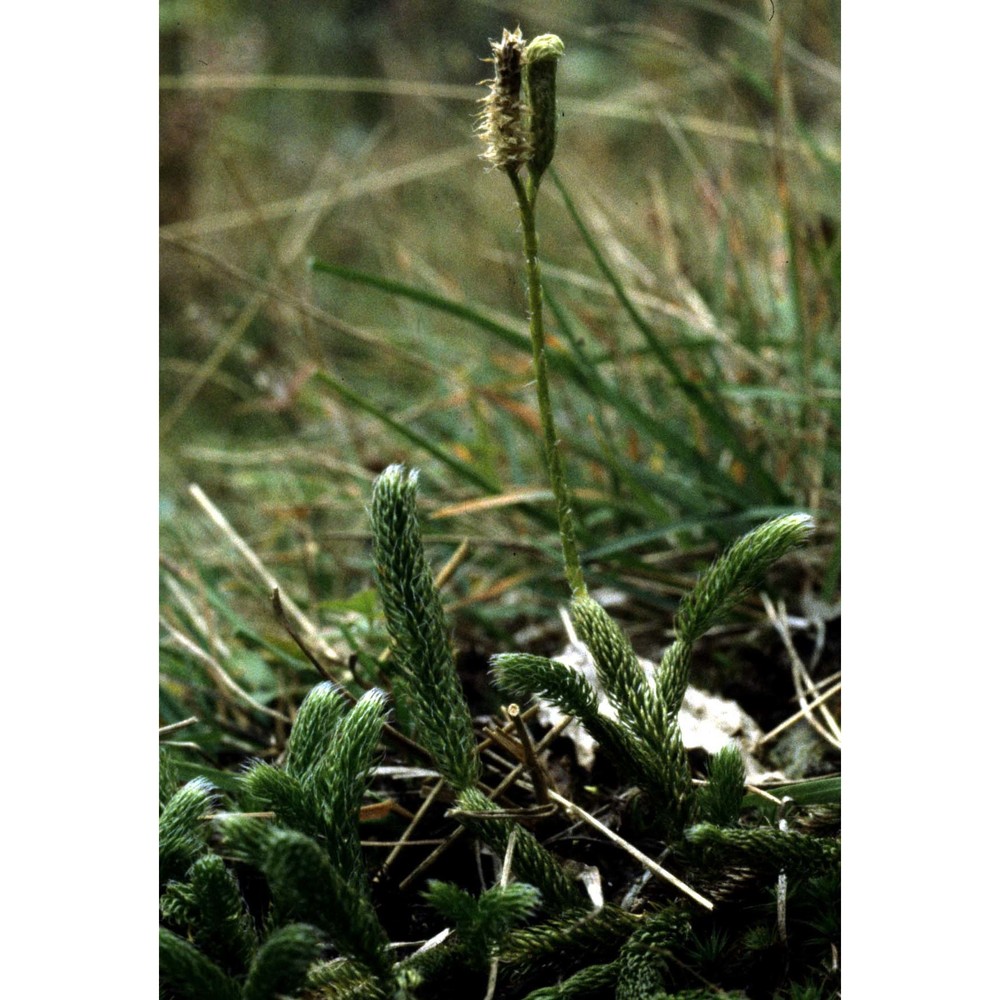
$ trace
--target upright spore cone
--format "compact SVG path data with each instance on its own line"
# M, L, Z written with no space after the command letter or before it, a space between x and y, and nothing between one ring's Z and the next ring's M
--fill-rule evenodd
M526 123L527 109L520 99L521 90L522 56L525 44L519 27L512 32L504 29L500 42L491 41L492 59L495 71L493 79L481 81L491 89L489 95L481 100L483 107L479 115L477 133L487 145L482 157L498 169L516 171L531 158L531 143Z
M565 51L564 42L555 34L546 34L535 37L527 44L522 55L522 61L525 67L525 79L530 115L530 129L532 153L529 165L530 172L537 183L553 158L556 139L556 99L555 95L556 63Z

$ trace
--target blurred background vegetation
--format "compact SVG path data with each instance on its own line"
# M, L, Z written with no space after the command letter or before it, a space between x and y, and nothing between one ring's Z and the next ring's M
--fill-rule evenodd
M559 644L557 605L566 596L533 396L516 207L506 178L485 171L472 132L489 43L506 27L560 34L567 48L559 70L560 134L552 179L542 185L539 216L556 417L579 513L587 579L618 604L614 613L651 649L665 646L678 596L721 545L773 513L806 508L818 518L816 542L791 570L793 591L834 605L839 595L839 4L828 0L619 2L496 3L161 1L161 560L163 643L161 725L195 714L207 722L181 737L219 763L267 744L316 676L271 613L267 585L233 541L237 534L362 681L376 680L382 640L371 583L366 506L373 476L393 461L418 466L430 558L440 567L468 537L473 552L447 586L459 648L488 654L535 642ZM228 535L190 495L192 482L225 515ZM270 716L227 689L218 665ZM744 609L748 623L764 619L759 605Z

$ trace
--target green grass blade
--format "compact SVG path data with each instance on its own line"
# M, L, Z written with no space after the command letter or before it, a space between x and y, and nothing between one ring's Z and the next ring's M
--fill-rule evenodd
M813 778L782 785L768 786L766 790L779 798L790 797L800 806L841 805L841 775L836 776ZM756 808L772 819L776 813L776 807L773 803L749 792L743 799L743 806L747 808Z
M712 487L712 492L738 508L746 502L746 490L695 449L683 436L673 431L604 379L593 365L586 366L578 358L564 352L549 351L549 367L569 378L595 398L610 404L679 459L698 470L699 477ZM531 345L528 336L515 327L498 322L474 307L417 287L369 273L314 259L310 264L314 271L375 288L390 295L399 296L467 321L522 353L530 357ZM429 452L467 479L492 492L500 492L495 484L486 486L487 480L472 467L437 449L427 438L396 422L339 382L331 385L329 377L319 373L325 383ZM688 509L707 510L709 505L689 494L684 501ZM747 469L756 468L756 461L747 462Z
M745 502L745 490L697 450L687 439L671 430L665 423L646 411L633 399L606 380L598 369L599 359L586 357L580 349L572 320L550 288L546 288L546 301L565 337L579 357L585 386L594 398L608 404L636 428L644 432L687 466L697 471L697 481L711 492L739 507ZM704 495L680 477L668 484L665 482L664 498L678 502L686 511L705 513L713 507Z
M650 543L665 540L678 533L710 530L729 529L736 530L746 523L759 523L773 518L801 512L801 507L756 507L730 515L686 518L655 528L621 537L605 544L585 551L582 556L587 560L601 560L624 554Z
M525 355L531 358L532 348L529 336L519 328L499 322L472 306L409 284L389 279L373 274L314 259L310 261L311 270L377 289L391 295L401 297L469 322ZM578 363L566 354L551 353L548 360L551 367L580 381L581 376Z
M489 493L500 493L502 489L501 485L483 475L471 465L452 455L412 427L399 422L377 405L347 386L344 382L325 372L319 370L314 376L348 403L368 413L409 441L436 458L466 481L473 484Z
M592 397L607 402L674 455L699 471L699 477L712 487L711 492L737 507L746 502L745 489L720 470L679 434L674 432L603 378L593 365L585 365L578 358L563 352L549 351L550 367L571 379ZM473 307L411 285L368 273L313 259L311 263L313 270L383 291L463 319L530 357L531 349L530 339L515 327L500 323ZM500 487L469 465L444 452L424 436L397 422L342 383L321 372L317 377L343 397L376 417L415 444L434 455L464 478L491 492L500 492ZM704 512L711 508L703 497L689 491L682 501L687 509ZM559 307L548 299L554 313ZM676 484L669 495L673 499Z
M701 417L744 463L748 474L763 497L773 502L780 502L786 498L781 488L746 445L738 430L726 416L724 408L717 401L710 399L703 389L686 377L678 364L661 342L657 334L635 306L623 285L609 265L557 173L553 170L552 175L569 213L601 272L611 285L618 300L657 358L675 381L678 387L695 407Z

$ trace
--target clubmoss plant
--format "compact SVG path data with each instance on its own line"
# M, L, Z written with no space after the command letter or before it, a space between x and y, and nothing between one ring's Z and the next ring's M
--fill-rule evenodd
M708 767L707 783L697 791L697 814L703 821L722 827L734 826L739 817L745 792L746 770L742 757L737 747L731 745L723 748L710 759Z
M526 1000L568 1000L579 997L589 997L603 994L600 992L614 987L617 977L617 966L613 963L589 965L575 973L556 986L544 987L533 991L527 995Z
M676 621L677 638L664 654L652 679L648 679L623 631L590 596L576 597L571 604L574 623L594 659L599 682L617 713L616 721L597 712L598 694L567 666L545 658L518 654L499 654L491 660L500 687L520 696L540 694L579 719L615 759L620 769L642 787L664 832L676 838L691 818L694 798L692 779L677 719L688 682L694 644L750 587L775 560L806 539L813 525L808 515L790 515L768 522L740 539L704 573L691 593L681 602ZM723 815L730 815L735 795L724 759L712 784L729 806L727 811L713 799L704 799L711 809L723 808Z
M840 840L815 837L793 831L785 831L766 828L758 829L724 829L708 823L695 825L687 831L687 839L716 861L744 865L760 872L775 874L786 870L789 874L810 875L838 868L840 860Z
M160 816L161 924L159 938L161 982L171 991L170 995L185 1000L271 1000L278 995L294 995L304 985L309 968L320 958L322 934L310 923L273 921L258 933L237 881L221 856L209 850L207 814L218 805L218 798L207 781L195 779L170 795L170 784L174 771L169 755L161 750L161 802L165 797Z
M252 803L273 813L273 820L245 814L220 814L215 821L226 857L254 867L265 876L270 897L267 926L272 932L259 939L235 879L218 855L207 853L207 815L214 801L206 782L190 782L168 800L161 816L161 869L172 876L161 898L161 912L167 925L161 932L161 963L164 979L179 996L254 998L296 993L320 955L322 941L332 942L374 999L389 996L397 979L388 940L372 903L360 847L358 817L386 714L384 693L372 689L351 707L343 693L327 682L316 686L306 698L290 735L284 767L257 762L245 775L242 783ZM194 858L182 880L176 876L181 864Z
M577 922L545 927L534 931L515 932L511 943L533 942L536 948L545 944L553 950L578 948L586 944L595 930L600 934L591 943L605 948L619 940L618 955L613 961L589 965L557 986L543 988L528 994L529 1000L547 1000L592 995L592 991L614 989L616 997L651 998L664 995L664 971L669 965L675 951L681 951L690 933L689 917L680 905L670 905L639 919L611 906Z
M168 881L161 898L161 978L176 997L228 1000L251 1000L298 995L304 987L310 997L350 997L354 1000L406 1000L425 978L456 958L470 964L474 952L489 955L514 923L528 915L539 898L536 888L516 883L501 893L486 894L481 902L468 898L461 923L467 947L452 946L418 960L396 961L372 901L360 848L358 817L385 718L385 694L371 689L352 707L343 692L328 682L316 686L306 698L291 730L283 767L258 762L244 775L242 785L255 813L219 813L214 821L226 860L244 863L264 874L269 892L264 937L258 936L237 881L221 856L207 851L203 810L215 801L206 782L191 782L168 799L163 812L164 868L171 870L195 856L184 879ZM339 958L319 962L324 945L336 947ZM432 895L452 902L457 889Z
M165 751L161 750L161 805L159 823L159 866L161 886L171 879L180 877L207 848L206 828L200 818L211 810L214 800L213 790L210 782L202 778L193 779L164 801L164 782L169 780L171 768Z
M471 711L463 696L443 609L424 550L417 514L417 474L396 464L375 480L370 511L376 581L391 641L387 671L420 743L449 789L453 817L513 863L500 884L474 894L455 884L432 881L422 897L454 931L446 943L400 958L378 913L366 871L357 823L388 717L388 697L375 688L357 699L328 681L313 688L300 707L279 763L252 763L239 782L239 812L218 813L221 796L202 778L180 787L168 756L160 757L161 966L163 983L170 997L247 1000L306 994L311 1000L407 1000L438 995L457 965L481 978L489 967L491 996L500 970L510 974L513 994L541 1000L595 995L631 999L731 994L686 988L706 979L689 968L701 948L704 963L725 964L743 939L772 940L758 924L715 936L708 916L685 900L650 897L638 913L617 905L587 906L579 885L542 841L496 804L483 776ZM529 324L545 459L553 493L574 625L594 660L598 686L553 659L518 653L499 654L492 661L498 685L520 696L541 695L581 721L627 778L641 789L656 833L708 891L714 875L732 868L760 881L789 875L813 895L821 911L835 891L840 844L788 830L739 826L746 772L736 749L723 749L710 763L708 781L696 792L677 721L697 641L726 615L773 563L807 538L813 523L804 513L777 518L745 534L705 571L677 609L675 639L650 677L620 627L588 592L549 390L536 212L537 194L556 147L556 72L564 43L549 33L526 42L518 28L492 44L493 73L478 124L488 163L507 175L516 195L527 275ZM262 901L244 899L248 867L263 875ZM814 921L819 948L831 936Z
M664 994L666 984L663 973L670 962L672 954L690 932L690 924L687 915L679 908L667 907L644 922L643 926L636 930L625 945L617 962L616 1000L652 1000L655 996Z
M393 644L393 657L407 695L420 719L421 736L442 774L457 791L473 786L480 775L471 716L464 700L446 628L443 609L424 553L416 513L417 472L407 472L400 466L392 466L379 476L374 486L371 513L377 585Z
M375 976L388 977L392 963L386 935L372 905L360 844L358 817L386 714L386 696L374 688L353 705L328 681L314 688L304 702L289 739L284 769L263 763L254 764L245 777L246 789L261 806L274 812L277 823L244 816L224 817L217 822L229 852L260 870L267 877L277 918L284 920L308 920L323 930L342 952Z
M371 513L377 585L385 611L393 649L419 733L441 773L455 793L461 821L483 838L500 857L510 837L515 841L515 866L523 878L542 891L548 905L579 903L580 891L547 850L524 828L508 819L490 816L499 808L478 788L479 766L470 712L463 696L445 625L444 614L423 549L416 509L417 473L393 465L378 477L374 486Z
M499 885L487 889L477 897L450 883L432 880L424 894L427 902L446 918L456 930L459 945L466 961L475 966L485 967L497 951L500 942L516 924L525 922L537 908L540 901L540 894L534 886L516 882L505 886Z
M304 701L290 735L284 769L258 762L245 776L246 789L266 808L272 810L285 825L325 844L333 869L342 877L363 889L364 873L356 821L386 714L386 695L377 689L369 690L353 707L334 685L328 682L316 686Z
M296 994L305 983L308 971L320 955L320 936L314 928L303 924L291 924L276 930L267 937L256 951L245 977L230 976L190 942L165 928L160 928L160 966L162 980L171 987L175 996L191 1000L273 1000L278 996Z
M546 356L536 208L538 188L554 153L556 138L556 67L565 47L557 35L542 35L525 44L519 31L504 33L501 42L493 44L494 77L480 117L480 133L487 143L484 159L508 176L515 192L521 224L528 291L528 306L538 406L542 424L545 456L556 505L565 572L572 594L572 621L592 654L600 683L618 714L617 724L598 718L596 699L565 675L567 667L542 665L537 659L496 657L493 662L501 685L520 695L545 692L565 711L578 716L597 739L604 741L626 771L635 776L651 798L663 828L676 838L690 818L693 799L691 776L677 718L688 682L693 644L735 604L771 564L806 537L813 523L807 515L794 514L768 523L742 537L702 578L677 612L677 641L667 650L651 685L624 633L600 605L589 596L578 549L571 502L553 418Z
M258 943L252 920L246 908L236 879L219 855L209 852L190 867L183 881L172 881L166 887L160 901L160 913L172 926L186 929L187 936L203 953L228 971L249 967Z
M220 822L227 855L254 867L265 876L271 896L274 919L280 922L309 918L336 946L339 952L357 963L371 974L388 982L391 964L387 937L377 917L366 886L361 893L354 888L361 879L360 873L347 874L334 867L325 849L309 836L262 820L237 817Z

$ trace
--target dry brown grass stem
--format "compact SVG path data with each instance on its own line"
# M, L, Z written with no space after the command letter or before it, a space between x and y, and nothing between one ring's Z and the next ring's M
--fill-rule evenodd
M412 842L410 839L430 807L444 789L446 782L442 779L435 784L398 840L396 849L392 850L380 868L380 876L384 874L395 860L403 846ZM492 733L477 745L477 752L481 752L495 742L498 734ZM443 848L450 842L447 841L438 841L439 846ZM532 714L537 713L537 706L533 706Z
M597 830L628 853L650 871L682 892L699 904L710 911L714 909L714 904L691 887L665 869L625 839L621 837L583 809L553 790L549 790L550 798L561 805L571 815L581 820Z
M746 785L746 791L763 799L776 806L780 806L781 799L761 788L753 785Z
M821 696L805 665L800 658L792 640L785 606L781 601L777 609L767 595L762 593L760 596L766 613L779 635L791 661L793 681L802 716L822 738L838 749L842 748L840 727L824 703L831 693ZM814 715L813 706L818 707L818 713ZM817 718L817 714L822 716L822 722Z
M234 680L229 675L217 660L201 648L187 636L161 617L161 623L175 645L196 658L206 666L219 685L253 708L285 723L290 724L292 720L285 715L257 701Z
M164 90L210 91L263 90L297 92L324 92L385 94L390 96L440 99L466 103L475 98L478 92L474 86L452 85L420 81L318 76L278 76L262 75L209 75L161 76L160 88ZM609 118L627 122L651 123L664 103L664 88L656 84L646 83L612 97L596 100L568 96L560 98L560 107L575 117ZM774 139L752 127L693 115L682 115L676 120L685 131L710 138L747 145L771 146ZM807 142L803 141L793 146L794 151L811 159L815 154ZM839 151L829 144L823 144L823 155L839 163Z
M238 812L219 811L200 816L199 820L208 821L224 818L249 818L267 820L273 820L277 818L276 813L272 811L242 812Z
M537 802L542 805L547 803L549 789L552 784L552 780L538 756L534 742L527 727L519 705L513 704L506 707L506 713L513 722L523 751L524 761L529 773Z
M780 805L782 800L761 788L757 786L746 784L744 787L746 792L757 796L776 806ZM701 787L708 785L708 781L703 779L693 779L693 785Z
M431 839L412 839L402 843L396 840L388 841L366 840L359 841L362 847L373 848L396 848L420 846L438 846L444 843L444 839L439 838Z
M237 317L222 336L218 340L207 358L199 365L195 373L184 385L160 420L160 438L167 437L180 420L200 391L216 373L226 358L244 336L267 298L260 293L256 293L243 307Z
M439 372L438 368L424 356L392 345L384 337L348 324L305 299L272 282L267 281L235 265L198 243L162 229L160 235L161 240L183 252L206 262L217 272L259 292L269 299L292 307L304 317L361 343L428 371Z
M165 437L180 419L207 381L214 376L230 352L241 339L269 298L266 292L257 291L245 304L238 317L219 340L207 359L202 364L196 374L183 387L171 406L161 420L161 437ZM242 192L258 229L271 250L275 273L280 275L300 258L314 230L322 219L318 209L311 213L292 218L286 226L280 243L275 243L263 218L248 193ZM311 185L314 191L324 184L328 172L326 159L314 173ZM238 189L242 188L242 180L234 167L230 167L230 172Z
M434 584L437 589L442 589L448 584L462 564L470 558L473 552L472 547L468 539L463 539L459 546L435 577Z
M195 715L188 718L175 723L160 727L158 733L161 739L166 736L171 735L182 729L201 721Z
M160 76L160 89L203 91L228 90L250 90L328 92L358 94L364 93L425 99L431 98L469 102L477 96L476 87L469 85L453 85L412 80L395 80L372 78L294 75L206 75Z
M357 698L333 676L328 672L307 645L285 614L280 592L276 587L272 591L272 607L282 626L321 676L335 684L338 692L343 698L353 704L357 703ZM395 728L389 722L382 722L382 732L398 745L409 749L428 760L432 760L432 756L428 750Z
M539 576L539 569L535 568L514 573L490 584L482 589L446 604L444 610L448 613L467 607L495 600L517 587Z
M279 622L298 647L322 677L338 684L337 678L333 676L313 653L289 620L286 614L279 589L275 586L271 593L271 601L272 607Z
M440 847L435 850L400 882L399 888L404 889L424 871L428 868L451 846L466 832L464 827L459 826ZM525 769L523 765L516 765L496 787L488 793L488 798L492 801L499 797L523 774ZM536 749L542 752L573 721L571 717L566 717L551 729L539 742ZM536 705L531 709L537 709ZM529 716L527 711L525 717Z
M511 883L516 838L513 832L509 835L499 882L501 887L506 887ZM483 1000L492 1000L495 992L498 979L499 965L499 955L495 954L491 958L486 992Z
M164 579L167 586L178 605L201 636L210 644L217 654L225 659L231 655L229 647L216 633L201 614L188 594L171 571L164 573Z
M434 786L421 804L410 823L396 842L392 849L380 868L379 877L385 874L398 856L402 848L408 844L412 844L417 842L410 839L412 834L420 823L430 807L445 787L445 782L442 777ZM442 846L445 842L439 840L435 846Z
M161 227L160 232L169 236L190 238L254 226L264 221L293 217L306 213L326 210L343 203L445 172L475 159L476 151L467 142L457 147L379 172L374 172L356 180L343 183L336 190L312 191L306 194L259 205L252 210L242 209L208 214L198 219L174 223Z
M820 704L841 691L842 682L838 682L816 699L795 713L759 739L756 744L756 748L762 746L790 727L801 719L806 717L808 712L816 709Z
M188 491L216 527L250 566L265 585L269 594L281 589L277 579L267 570L262 561L246 542L233 528L225 517L197 484L191 484ZM329 646L312 623L291 599L286 594L281 600L290 617L308 637L314 655L319 654L331 665L341 667L346 665L343 657ZM328 676L325 670L323 676Z

